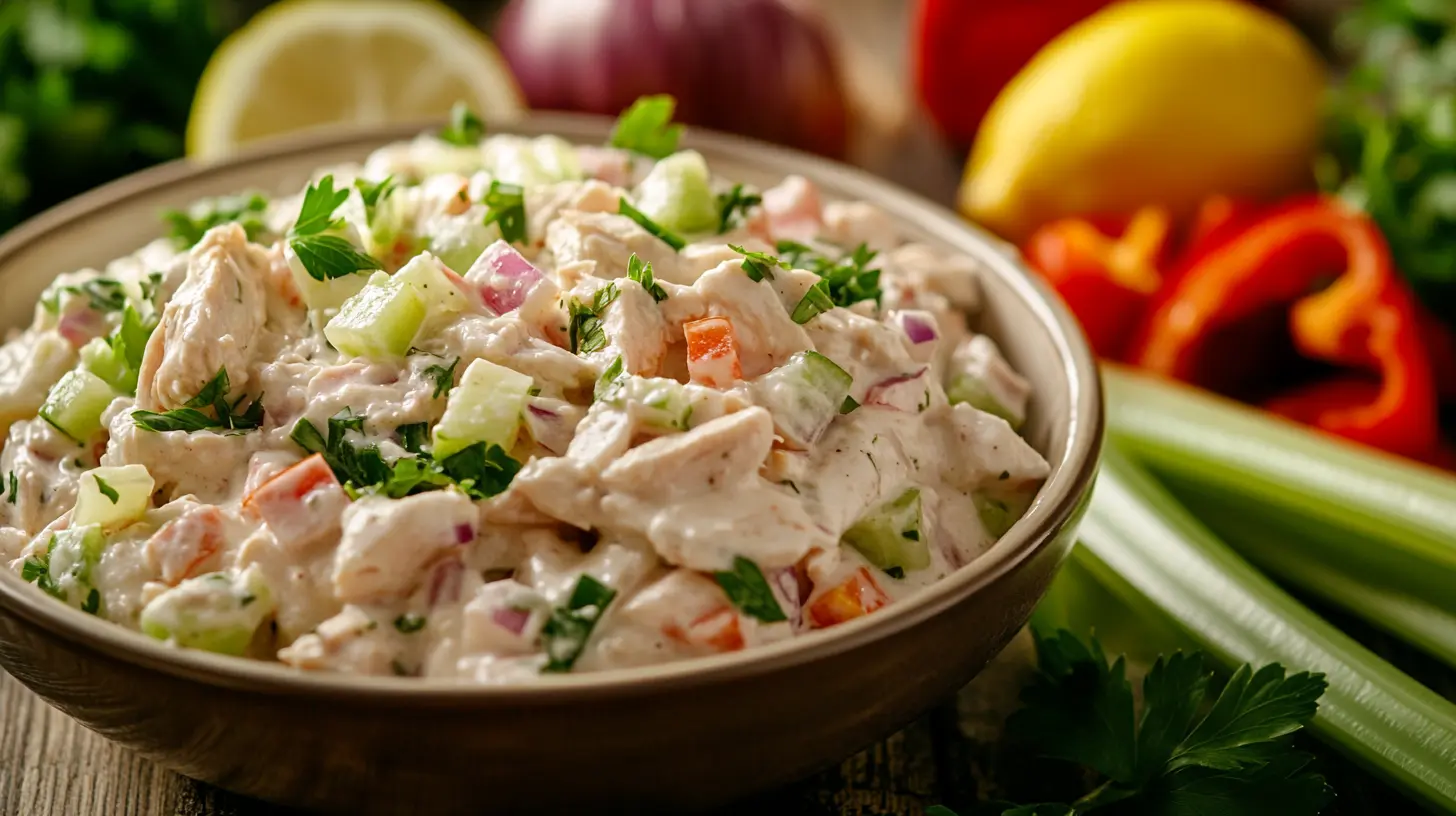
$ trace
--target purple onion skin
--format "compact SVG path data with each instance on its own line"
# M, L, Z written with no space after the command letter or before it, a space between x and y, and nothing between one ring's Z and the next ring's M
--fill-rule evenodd
M784 0L512 0L497 21L495 38L532 107L617 115L641 95L668 93L678 99L676 121L749 136L838 158L847 150L849 115L830 35L818 21L786 5Z

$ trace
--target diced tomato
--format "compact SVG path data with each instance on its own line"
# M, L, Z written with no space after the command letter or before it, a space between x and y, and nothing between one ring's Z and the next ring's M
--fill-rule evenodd
M810 623L813 628L823 628L869 614L890 603L890 597L880 588L867 568L861 567L846 581L824 593L810 603L807 609Z
M280 473L261 485L244 499L243 506L260 516L281 544L288 546L304 546L335 528L348 499L333 472L321 454L315 454Z
M689 373L693 382L716 388L726 388L742 378L742 374L732 322L726 317L709 317L683 324L683 328L687 346L687 358Z
M174 586L183 580L204 572L202 566L221 549L223 538L223 515L215 506L200 506L165 524L144 544L144 554L150 566L159 573L163 582Z

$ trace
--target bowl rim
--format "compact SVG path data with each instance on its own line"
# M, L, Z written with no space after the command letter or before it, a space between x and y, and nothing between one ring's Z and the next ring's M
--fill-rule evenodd
M1095 480L1103 432L1102 388L1096 363L1078 323L1047 285L1027 272L1015 249L940 205L863 170L792 149L699 128L688 128L681 145L781 175L796 173L841 189L848 199L872 201L898 221L976 258L1028 306L1057 349L1071 396L1067 448L1026 514L989 550L941 580L875 614L790 639L746 650L641 667L544 677L533 683L482 685L449 678L379 677L300 671L276 662L238 658L167 646L142 634L55 603L0 566L0 608L80 648L171 676L237 691L311 699L387 702L393 705L475 707L561 704L572 700L632 697L747 678L796 667L889 638L948 609L1034 557L1072 518ZM59 229L140 198L203 178L316 153L357 149L361 158L374 148L415 136L439 123L426 121L362 128L326 129L275 139L221 162L198 164L183 158L128 175L52 207L0 236L0 275L15 255ZM537 111L517 120L492 124L492 132L528 135L556 134L576 143L601 142L612 124L608 117Z

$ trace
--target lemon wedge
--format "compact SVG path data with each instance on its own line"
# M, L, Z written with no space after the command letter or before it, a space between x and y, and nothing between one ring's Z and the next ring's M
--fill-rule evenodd
M276 136L341 123L372 125L445 116L456 101L464 101L489 122L513 119L526 109L523 97L506 63L489 40L449 8L431 0L292 0L270 7L228 38L212 57L199 84L186 131L187 154L192 158L211 160L234 154L240 146Z

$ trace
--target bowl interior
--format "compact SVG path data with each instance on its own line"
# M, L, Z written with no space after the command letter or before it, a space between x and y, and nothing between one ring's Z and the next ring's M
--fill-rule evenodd
M1049 292L1025 273L1012 249L933 204L871 176L822 159L736 137L689 131L684 144L703 153L717 175L767 188L794 172L814 180L827 199L865 200L877 204L899 220L908 237L979 260L985 307L975 328L994 337L1013 366L1033 383L1035 391L1023 434L1053 465L1053 472L1028 513L987 554L948 578L883 612L808 637L744 653L685 662L688 669L715 664L747 664L757 657L824 646L838 639L880 637L933 613L1018 562L1045 537L1038 532L1064 520L1090 480L1101 433L1100 392L1094 363L1074 321ZM418 133L422 127L390 127L362 133L316 136L273 146L224 164L201 168L178 162L128 177L54 208L0 238L0 328L22 327L29 322L38 296L57 274L103 264L136 249L164 231L160 213L203 197L249 190L283 195L298 191L320 167L363 160L375 147ZM13 575L0 577L0 603L21 608L53 630L93 641L110 652L130 652L133 658L215 680L248 678L329 686L359 683L420 688L420 679L303 677L277 666L167 649L145 637L64 609L21 585ZM497 130L532 135L554 133L579 143L602 143L609 123L597 117L539 115ZM682 664L612 673L629 682L651 675L683 674ZM567 684L609 679L601 674L556 679Z

